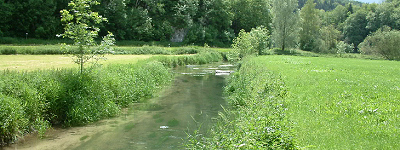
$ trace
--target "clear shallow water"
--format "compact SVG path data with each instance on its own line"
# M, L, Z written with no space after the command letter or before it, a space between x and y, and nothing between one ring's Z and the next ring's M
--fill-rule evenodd
M81 136L81 143L70 149L82 150L80 149L91 150L105 149L109 150L130 149L185 149L182 145L183 140L187 138L187 133L192 133L201 126L201 130L207 130L212 124L210 120L218 115L218 111L222 111L222 106L226 104L222 97L222 91L225 84L225 77L228 75L227 70L233 67L229 65L212 64L214 65L191 66L181 67L173 70L176 76L171 86L161 92L159 96L141 104L135 104L125 112L119 119L108 123L110 127L108 130L102 131L90 136Z

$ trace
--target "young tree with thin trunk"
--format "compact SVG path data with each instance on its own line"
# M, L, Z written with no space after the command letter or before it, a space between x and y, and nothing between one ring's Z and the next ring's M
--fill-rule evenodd
M272 13L273 19L272 17L273 29L272 36L275 43L275 46L280 47L283 51L287 47L292 47L295 43L296 45L296 38L298 33L298 29L299 29L297 24L299 16L298 13L298 1L296 0L273 0L272 3Z
M91 10L91 6L97 5L101 4L95 0L73 0L67 5L71 8L68 10L61 10L61 21L64 23L65 27L64 26L65 31L64 33L56 36L61 36L64 38L71 38L74 42L74 46L78 47L77 51L72 51L74 62L77 64L79 64L81 73L83 73L84 69L84 64L91 61L97 64L98 60L104 59L104 54L105 54L111 51L110 46L114 45L115 41L111 32L106 36L102 38L104 39L99 46L94 39L98 36L99 28L95 26L99 24L104 21L108 20L97 13Z

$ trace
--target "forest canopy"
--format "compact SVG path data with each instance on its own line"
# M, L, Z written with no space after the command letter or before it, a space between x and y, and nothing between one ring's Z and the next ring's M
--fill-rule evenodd
M243 28L248 33L251 29L261 26L265 27L274 34L273 17L273 0L100 0L100 4L92 9L109 20L100 24L100 37L106 35L108 30L113 33L117 41L125 40L140 41L168 41L188 44L202 45L206 44L217 47L229 47L234 39ZM307 0L299 0L297 5L300 19L296 20L299 33L304 36L312 37L308 44L303 38L298 38L300 43L293 46L301 49L319 52L334 52L338 42L343 41L347 44L354 45L354 52L358 52L358 45L369 35L384 26L400 30L400 15L399 0L387 0L380 4L368 4L350 0L311 0L306 10L301 11L306 5ZM16 38L57 39L56 35L63 32L60 10L68 8L68 0L0 0L0 38ZM319 27L319 31L308 29L303 31L301 27ZM311 20L319 19L312 25L304 24Z

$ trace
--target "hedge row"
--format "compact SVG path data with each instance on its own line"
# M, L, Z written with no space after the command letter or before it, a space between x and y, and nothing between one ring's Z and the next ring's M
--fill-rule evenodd
M148 55L171 55L192 54L196 54L206 49L202 47L177 47L169 48L165 47L151 46L145 45L140 47L115 47L113 54L119 54ZM67 54L71 54L77 51L77 47L68 47L68 49L63 49L58 45L52 45L30 46L8 46L2 45L4 46L0 46L0 55L14 55L18 54L27 55L44 55Z

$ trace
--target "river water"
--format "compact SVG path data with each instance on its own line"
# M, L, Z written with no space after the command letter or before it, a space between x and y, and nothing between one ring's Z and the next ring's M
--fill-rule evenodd
M218 113L226 103L222 97L222 91L225 84L225 79L232 69L232 65L214 64L190 66L179 67L173 70L176 76L172 84L161 92L155 98L149 99L146 103L135 104L124 110L120 117L100 121L91 125L69 129L56 129L52 131L43 139L37 141L37 137L28 137L17 144L5 149L61 149L84 150L94 150L105 149L109 150L132 149L184 149L183 145L183 141L187 138L187 134L192 134L196 129L207 130L212 126L212 118L217 117Z

